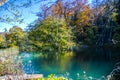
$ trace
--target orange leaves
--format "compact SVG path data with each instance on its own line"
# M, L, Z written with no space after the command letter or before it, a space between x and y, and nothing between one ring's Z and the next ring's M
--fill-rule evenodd
M88 6L86 6L81 10L83 11L79 12L78 20L76 22L77 25L88 25L91 19L91 14L92 16L91 11L89 4Z
M77 13L77 17L75 17L79 20L75 21L75 24L79 25L83 24L87 25L90 19L91 9L90 11L90 7L91 6L87 5L87 0L73 0L71 1L67 2L69 1L64 2L66 1L60 1L54 5L53 4L52 11L52 16L55 16L61 18L61 17L65 19L67 25L68 24L72 21L71 20L70 17L73 16L74 18Z
M61 7L63 7L61 2L56 3L58 4L53 5L52 10L53 15L62 15L63 12L63 8Z
M1 6L7 2L9 0L0 0L0 6Z

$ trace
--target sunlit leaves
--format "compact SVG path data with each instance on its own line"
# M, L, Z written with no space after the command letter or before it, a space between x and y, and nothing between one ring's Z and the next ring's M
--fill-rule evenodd
M6 44L7 42L8 47L19 46L21 45L23 41L22 41L25 36L24 37L24 33L23 30L19 27L15 26L8 31L10 32L5 35L6 39Z
M81 12L79 12L78 20L76 21L77 25L82 25L80 26L85 25L89 25L90 24L91 16L91 14L92 16L91 11L89 4L88 6L85 6Z
M0 34L0 43L2 43L4 39L3 38L2 34Z
M64 20L60 20L56 18L54 19L51 17L49 17L47 18L40 23L39 24L41 25L39 25L34 29L30 32L29 37L31 41L32 39L34 46L36 46L40 51L44 51L43 52L47 50L47 52L52 52L52 53L56 52L63 53L64 50L67 51L69 47L70 47L74 45L72 34L73 35L70 28L66 27L65 21Z
M53 74L50 75L49 74L47 78L41 78L37 80L68 80L68 79L61 76L62 77L57 77Z
M116 21L117 13L114 12L113 11L111 16L113 21Z

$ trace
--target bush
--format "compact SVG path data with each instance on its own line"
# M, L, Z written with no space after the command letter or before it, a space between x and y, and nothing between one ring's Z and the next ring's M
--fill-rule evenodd
M56 77L55 75L51 74L50 76L49 74L47 78L42 78L36 80L69 80L67 78L61 77Z

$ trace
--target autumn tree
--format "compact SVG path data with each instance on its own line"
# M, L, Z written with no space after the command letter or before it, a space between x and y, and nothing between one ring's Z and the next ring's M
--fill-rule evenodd
M4 42L3 41L3 37L0 33L0 43Z
M0 34L0 47L3 47L3 42L4 40L2 34Z
M64 19L59 20L58 18L54 18L54 19L51 17L49 17L45 19L36 26L36 28L33 28L29 33L29 39L31 43L31 46L32 44L35 48L34 50L38 49L36 50L47 53L64 53L68 51L74 44L73 40L73 36L72 32L70 28L66 26Z
M65 19L67 26L72 28L74 32L76 37L76 41L79 42L80 40L84 40L83 36L86 38L88 34L87 32L86 35L84 35L88 28L89 25L90 27L92 15L90 6L87 2L87 0L73 0L71 1L60 1L54 5L53 4L52 10L52 14L54 17L63 18ZM92 27L91 30L89 26L89 31L90 29L93 35ZM85 27L86 26L88 27Z
M65 19L67 25L69 26L71 21L71 18L74 17L74 18L78 17L80 11L81 12L83 10L83 6L84 8L87 4L87 0L74 0L70 1L69 2L67 1L58 1L54 6L53 4L52 11L52 15L56 17L63 18Z

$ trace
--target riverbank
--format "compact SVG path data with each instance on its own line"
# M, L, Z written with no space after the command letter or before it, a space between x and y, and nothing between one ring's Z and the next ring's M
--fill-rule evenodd
M12 47L12 48L0 49L0 57L6 55L7 56L14 55L19 53L19 48L17 47Z
M25 74L21 74L23 75L8 75L2 76L1 75L0 80L34 80L32 79L37 80L35 79L43 78L43 74L29 74L31 75Z
M14 55L15 57L19 52L18 48L16 47L13 48L1 49L0 50L0 76L7 75L8 74L12 74L21 73L22 72L19 68L20 63L19 65L19 63L15 63L14 59Z

